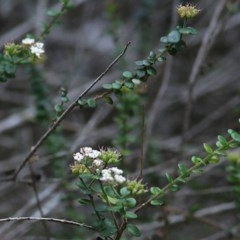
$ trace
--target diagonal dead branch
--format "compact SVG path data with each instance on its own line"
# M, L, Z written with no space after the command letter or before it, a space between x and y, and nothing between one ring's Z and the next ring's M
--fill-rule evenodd
M84 96L101 80L109 71L119 60L125 53L130 44L130 42L128 42L123 50L109 65L93 82L90 86L81 93L69 106L62 114L53 124L42 136L34 146L33 146L28 154L15 172L11 180L15 180L17 176L22 169L31 158L36 151L48 137L57 127L61 122L75 106L77 106L79 100Z

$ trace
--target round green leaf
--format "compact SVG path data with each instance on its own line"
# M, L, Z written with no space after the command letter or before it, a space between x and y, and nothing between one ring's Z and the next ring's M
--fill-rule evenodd
M125 73L124 71L122 75L126 78L133 78L133 73L129 71L125 71Z
M136 72L138 77L141 78L145 77L146 73L144 69L138 69L137 72Z
M135 213L128 211L127 210L125 214L124 214L126 218L134 219L138 217L137 216Z
M56 112L63 112L64 109L62 105L58 104L56 104L54 108Z
M113 104L113 101L111 97L107 96L103 98L105 99L104 100L109 104Z
M95 99L91 98L87 100L87 103L90 108L95 108L97 105L97 103Z
M158 187L152 187L151 186L150 191L153 195L157 195L161 193L163 193L162 189L161 189Z
M124 84L127 88L132 89L134 88L134 83L131 81L127 81L129 82L125 82Z
M156 200L152 200L150 203L151 205L156 206L160 206L164 204L163 200L159 199L154 199Z
M123 196L128 196L131 192L126 188L128 187L124 187L120 189L120 194Z
M118 90L121 89L122 85L121 83L116 82L112 84L112 89Z
M169 43L176 43L180 41L181 35L179 32L180 31L175 30L173 31L172 31L167 35L167 39Z
M141 236L141 232L140 231L136 226L137 225L131 224L127 224L127 230L130 234L134 236L139 237Z
M160 38L160 42L165 43L165 44L168 43L168 38L165 36L164 36Z
M136 204L136 199L134 198L129 198L125 199L126 206L129 208L134 207Z
M158 74L157 73L156 69L152 67L148 67L147 70L147 72L150 76L154 75Z
M108 90L112 89L112 84L104 84L103 87L104 89L108 89Z
M186 27L184 28L180 28L179 31L181 34L188 34L186 35L193 34L197 34L197 30L194 28L190 27Z

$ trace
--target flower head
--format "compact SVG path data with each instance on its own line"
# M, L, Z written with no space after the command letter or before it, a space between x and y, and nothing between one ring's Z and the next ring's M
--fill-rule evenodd
M77 162L81 162L79 161L83 160L84 156L79 152L75 153L73 155L74 160L76 160Z
M126 181L126 178L122 176L123 171L122 170L117 168L118 167L111 167L113 168L104 169L101 171L102 177L100 179L101 181L106 182L118 184L120 184Z
M144 193L148 191L145 189L145 185L143 184L141 180L140 181L136 180L128 180L127 183L127 189L134 195L139 195Z
M114 150L109 148L110 149L104 150L102 150L100 155L99 157L104 163L108 164L112 164L117 163L120 159L120 153Z
M182 18L193 18L200 12L200 8L199 10L195 5L187 4L185 5L180 5L177 7L177 11L181 19Z
M43 46L44 48L44 44L40 42L35 42L37 43L32 44L30 48L31 53L35 55L36 55L39 59L44 52L45 52Z
M31 38L26 38L22 40L22 44L29 45L31 45L35 43L35 39Z

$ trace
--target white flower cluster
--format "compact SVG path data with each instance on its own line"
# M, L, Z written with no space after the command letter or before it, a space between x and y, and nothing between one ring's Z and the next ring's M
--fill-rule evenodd
M31 38L26 38L22 40L22 44L29 45L31 45L30 48L31 53L35 55L39 58L41 57L41 53L42 55L45 51L44 50L44 44L41 42L35 42L35 40Z
M106 164L103 160L100 159L105 154L110 152L106 152L103 150L100 151L92 149L91 147L82 147L84 148L80 148L80 151L73 154L73 157L76 162L76 164L82 165L86 165L88 168L93 170L97 172L101 176L99 180L105 182L113 183L116 184L120 184L126 181L126 178L122 176L123 172L122 170L116 167L107 168L103 169ZM99 155L102 154L102 156ZM90 164L89 162L90 159Z
M101 153L100 151L92 149L91 147L82 147L84 148L80 148L80 151L76 153L73 154L73 159L80 163L85 157L87 157L93 159L92 166L93 164L93 167L97 168L97 169L103 166L103 161L99 159L98 158Z
M82 159L84 159L84 157L89 157L94 159L98 157L99 156L101 152L97 150L94 150L90 147L82 147L84 148L80 148L80 151L74 154L73 153L73 157L76 161L81 162Z
M113 168L103 169L101 173L102 173L102 177L100 179L101 181L110 182L115 182L120 184L126 181L126 178L122 176L123 172L122 170L116 167L111 167Z

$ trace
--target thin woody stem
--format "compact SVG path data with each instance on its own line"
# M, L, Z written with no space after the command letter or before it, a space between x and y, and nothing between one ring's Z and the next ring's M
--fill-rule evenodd
M87 229L96 230L91 226L86 224L80 223L74 221L63 219L52 218L40 217L11 217L7 218L4 218L0 219L0 224L1 222L18 221L44 221L60 223L72 225L80 227L89 228Z
M22 169L31 158L36 151L48 137L57 127L61 122L71 111L74 107L78 105L78 101L84 96L101 80L109 71L119 60L125 53L130 44L130 42L128 42L123 50L109 65L105 70L105 71L100 74L87 89L82 92L68 107L53 124L42 136L34 146L33 146L28 154L15 172L11 180L15 180L17 176Z

